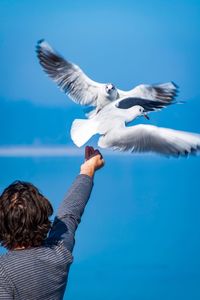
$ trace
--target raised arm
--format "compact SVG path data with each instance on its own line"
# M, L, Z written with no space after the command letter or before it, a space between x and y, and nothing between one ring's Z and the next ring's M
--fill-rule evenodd
M75 239L74 241L75 232L81 220L81 217L84 211L84 209L89 199L93 185L93 178L96 171L104 165L104 161L99 151L95 150L91 147L86 147L85 152L85 162L81 166L80 170L80 174L78 175L60 206L58 210L57 216L56 216L51 230L49 236L49 240L63 240L65 247L72 252L74 245Z

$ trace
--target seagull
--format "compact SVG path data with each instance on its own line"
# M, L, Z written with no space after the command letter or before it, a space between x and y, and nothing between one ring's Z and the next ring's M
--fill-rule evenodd
M119 90L113 83L100 83L92 80L82 71L80 67L65 59L58 53L43 39L38 42L36 48L37 56L43 69L57 84L60 89L72 99L75 103L86 106L91 106L96 108L86 115L88 118L92 117L107 105L118 99L126 98L130 101L122 103L126 105L134 104L143 106L146 110L151 111L163 108L171 104L176 103L175 98L179 89L176 84L172 82L151 85L145 84L141 84L128 91Z
M185 156L199 152L200 148L200 134L193 133L166 128L159 127L152 125L141 124L128 127L125 125L142 116L148 118L147 110L140 105L131 105L130 99L123 98L115 101L103 107L101 111L90 119L77 119L73 121L71 129L71 137L74 143L79 147L85 144L93 135L97 134L101 135L98 141L98 146L102 148L109 148L114 150L136 152L144 153L145 152L152 152L163 155L168 157L172 156L176 157Z

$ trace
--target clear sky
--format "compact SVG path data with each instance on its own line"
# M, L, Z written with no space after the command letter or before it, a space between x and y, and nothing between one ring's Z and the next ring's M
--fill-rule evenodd
M173 81L180 87L179 99L187 102L183 105L175 105L150 116L150 124L191 131L200 133L199 115L200 111L200 56L200 1L121 1L79 1L66 1L0 0L0 6L0 102L1 106L0 131L0 190L14 180L21 179L34 182L52 202L55 209L78 171L81 158L70 139L69 130L73 119L84 116L82 108L70 101L44 73L38 63L35 52L35 45L39 39L44 38L64 56L79 65L92 79L102 82L112 82L122 89L130 89L137 84ZM77 234L73 265L71 269L66 299L93 299L162 300L195 300L200 298L200 243L199 239L200 227L199 179L200 157L193 157L186 159L168 159L153 155L109 155L105 152L106 167L96 175L94 190ZM1 150L9 146L17 147L22 146L47 147L51 148L63 146L70 147L70 154L64 157L22 157L1 157Z

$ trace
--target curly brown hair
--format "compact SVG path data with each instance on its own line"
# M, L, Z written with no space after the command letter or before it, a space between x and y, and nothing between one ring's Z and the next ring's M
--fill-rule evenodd
M39 191L33 184L26 182L19 181L15 181L4 190L0 197L0 244L10 250L17 248L26 248L40 246L47 236L49 230L51 226L51 222L49 218L53 213L53 209L50 203Z

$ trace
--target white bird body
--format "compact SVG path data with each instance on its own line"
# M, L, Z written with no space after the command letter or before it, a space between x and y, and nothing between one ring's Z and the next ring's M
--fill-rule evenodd
M141 108L138 106L134 106L130 108L126 109L121 109L117 108L116 104L118 103L118 99L117 101L113 102L106 106L96 115L94 117L92 120L97 124L97 129L99 134L106 134L107 132L118 128L125 127L125 123L131 122L133 120L138 116L138 113L137 108ZM110 118L107 117L110 116Z
M127 109L119 109L117 106L120 99L103 108L99 113L89 120L80 120L78 119L73 122L71 130L71 137L75 144L79 147L86 143L91 137L97 133L101 135L98 142L98 146L102 148L110 148L121 151L142 152L153 152L168 156L186 156L189 154L196 154L200 149L200 135L193 133L176 130L149 125L140 124L134 126L126 127L125 124L130 122L140 116L144 115L144 108L138 105Z

